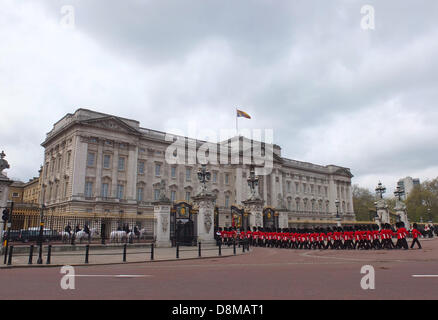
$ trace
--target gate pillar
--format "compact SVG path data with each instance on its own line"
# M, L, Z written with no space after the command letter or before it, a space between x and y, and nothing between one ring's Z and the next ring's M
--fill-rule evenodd
M192 198L194 202L197 212L197 236L198 242L207 243L215 243L214 234L214 219L215 201L216 197L212 194L206 193L202 193Z
M154 233L155 243L156 247L171 247L170 234L170 216L171 202L161 201L153 202L154 206Z
M242 202L245 207L244 211L250 213L249 218L249 226L252 230L253 227L263 227L263 207L264 201L260 199L256 199L258 200L250 200L242 201Z

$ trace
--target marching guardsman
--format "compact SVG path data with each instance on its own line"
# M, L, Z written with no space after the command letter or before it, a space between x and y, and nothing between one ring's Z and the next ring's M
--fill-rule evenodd
M387 228L387 237L389 249L394 249L395 247L394 243L393 243L392 239L395 235L394 231L393 231L391 226L390 224L386 224Z
M292 243L291 244L292 248L297 249L298 249L298 248L299 243L298 238L299 235L297 229L293 228L291 235L291 239Z
M333 245L332 238L333 240L333 234L330 227L327 227L326 231L326 235L327 243L325 249L328 249L330 246L330 249L333 249L334 246Z
M404 227L404 223L402 222L400 222L396 224L397 228L397 233L396 231L397 237L397 242L396 247L401 248L399 249L403 248L406 250L409 248L406 240L407 232L407 231Z
M319 249L323 249L327 248L325 247L326 233L325 235L324 230L323 228L319 228Z
M246 240L248 244L252 245L251 240L252 242L252 232L250 227L247 227L246 236Z
M372 228L372 235L373 239L372 246L374 249L382 249L381 244L379 240L379 229L377 225L373 225Z
M266 228L265 237L265 246L268 247L272 247L272 243L273 233L271 229L270 228Z
M304 230L302 229L298 229L298 240L299 244L298 249L303 249L305 245L305 237Z
M258 246L258 237L259 233L256 227L253 227L252 238L252 246Z
M349 227L344 227L343 231L341 235L344 241L343 245L343 249L351 249L350 244L350 236Z
M315 228L312 230L311 237L311 242L312 242L311 246L314 250L318 248L318 243L319 245L318 238L319 240L319 235L317 231L317 228Z
M421 245L418 239L418 237L420 237L422 235L420 231L419 231L416 223L413 224L412 234L413 240L410 248L413 249L414 245L417 244L419 249L422 249Z
M264 242L265 236L263 228L259 227L258 234L258 244L261 248L262 247L264 246Z
M359 249L361 244L361 239L360 228L359 226L355 226L354 229L354 243L353 248L355 249Z

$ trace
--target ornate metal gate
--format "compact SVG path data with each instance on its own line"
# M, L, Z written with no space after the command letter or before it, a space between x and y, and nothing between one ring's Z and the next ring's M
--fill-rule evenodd
M244 209L233 205L231 208L232 222L232 226L242 230L246 230L248 228L249 224L249 218L247 214L245 214Z
M277 229L279 225L279 214L274 209L270 207L266 207L263 211L263 227L266 228L271 228L269 229L275 228Z
M196 245L196 221L197 217L196 212L190 204L186 202L180 202L175 204L171 210L170 221L170 236L173 247L178 243L180 245Z

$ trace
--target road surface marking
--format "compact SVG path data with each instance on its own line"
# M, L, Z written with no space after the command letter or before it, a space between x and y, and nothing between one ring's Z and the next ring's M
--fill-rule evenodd
M412 277L417 277L421 278L422 277L427 278L434 277L438 277L438 275L412 275Z
M146 277L150 277L153 275L87 275L83 274L85 275L73 275L76 277L107 277L124 278L137 278Z

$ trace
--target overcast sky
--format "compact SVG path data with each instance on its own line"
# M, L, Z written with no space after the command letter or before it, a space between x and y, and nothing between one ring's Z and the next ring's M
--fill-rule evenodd
M11 167L7 172L8 176L26 181L37 173L43 158L43 149L40 145L53 124L67 113L83 107L140 121L142 127L160 130L187 130L188 123L217 130L235 127L235 107L239 106L252 116L251 120L239 119L240 128L274 128L274 142L280 145L284 157L323 165L334 164L351 168L354 184L373 189L380 179L391 190L399 178L410 176L425 179L438 177L438 21L438 2L431 0L381 0L377 1L333 0L274 0L232 1L188 0L116 0L0 0L0 149L5 151ZM361 27L362 5L372 5L375 10L375 30L365 30ZM60 11L65 5L73 5L75 28L68 28L69 6Z

